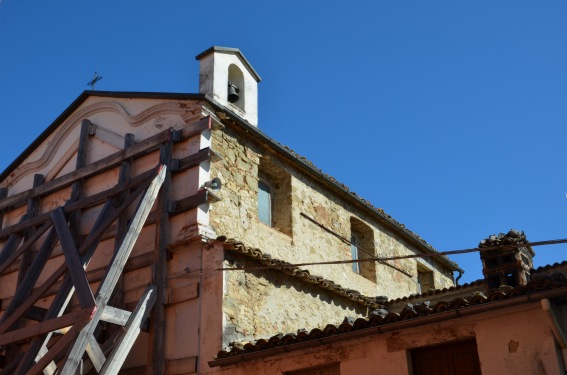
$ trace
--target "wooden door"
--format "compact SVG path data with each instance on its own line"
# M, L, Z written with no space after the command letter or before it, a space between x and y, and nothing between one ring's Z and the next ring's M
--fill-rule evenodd
M412 358L413 375L481 375L480 364L475 340L463 341L412 350L411 354Z

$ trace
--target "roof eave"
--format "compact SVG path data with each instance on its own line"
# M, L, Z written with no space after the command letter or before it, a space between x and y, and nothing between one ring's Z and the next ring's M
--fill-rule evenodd
M274 149L292 160L299 165L310 174L315 174L318 178L323 180L344 195L348 196L348 199L354 200L360 207L367 211L372 215L378 216L379 220L395 230L423 251L427 253L436 253L437 251L429 245L425 243L406 228L399 225L386 215L377 210L372 208L356 195L354 195L336 182L330 179L320 171L314 168L304 161L299 158L273 139L229 109L218 102L210 96L206 94L206 101L217 108L228 113L238 124L244 127L246 131L261 139L268 144ZM444 256L436 258L444 265L452 271L465 272L464 270Z

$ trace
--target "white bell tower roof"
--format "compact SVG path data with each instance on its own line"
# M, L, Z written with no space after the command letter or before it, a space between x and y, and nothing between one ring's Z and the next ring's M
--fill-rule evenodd
M248 121L252 126L258 126L258 84L261 80L260 77L244 56L239 49L214 46L196 56L196 59L200 61L200 69L199 92L211 96L218 102ZM229 92L231 95L229 101Z

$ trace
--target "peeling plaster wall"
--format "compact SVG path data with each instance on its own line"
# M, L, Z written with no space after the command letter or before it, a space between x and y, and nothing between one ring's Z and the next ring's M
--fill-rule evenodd
M510 375L526 374L543 375L557 375L561 374L557 350L552 333L538 303L533 303L479 314L457 319L450 319L444 322L415 327L380 335L371 335L337 342L332 344L317 346L245 362L221 368L221 374L232 375L251 374L280 375L284 372L331 364L339 362L341 374L373 374L378 370L384 374L410 374L411 349L433 345L450 343L454 341L476 338L482 373Z

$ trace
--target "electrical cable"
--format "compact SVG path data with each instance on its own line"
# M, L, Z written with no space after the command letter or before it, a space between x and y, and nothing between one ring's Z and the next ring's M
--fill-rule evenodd
M556 240L551 240L514 244L508 244L499 246L495 246L483 248L472 248L466 249L445 251L423 254L413 254L407 255L376 258L380 261L395 260L418 258L426 258L440 256L460 254L475 252L504 250L508 250L521 247L550 245L567 243L567 239L558 239ZM375 259L352 259L348 260L342 260L319 262L314 262L296 263L294 264L288 263L277 265L250 267L218 268L215 270L220 271L241 271L282 268L309 266L323 265L348 264L358 262L378 261Z

